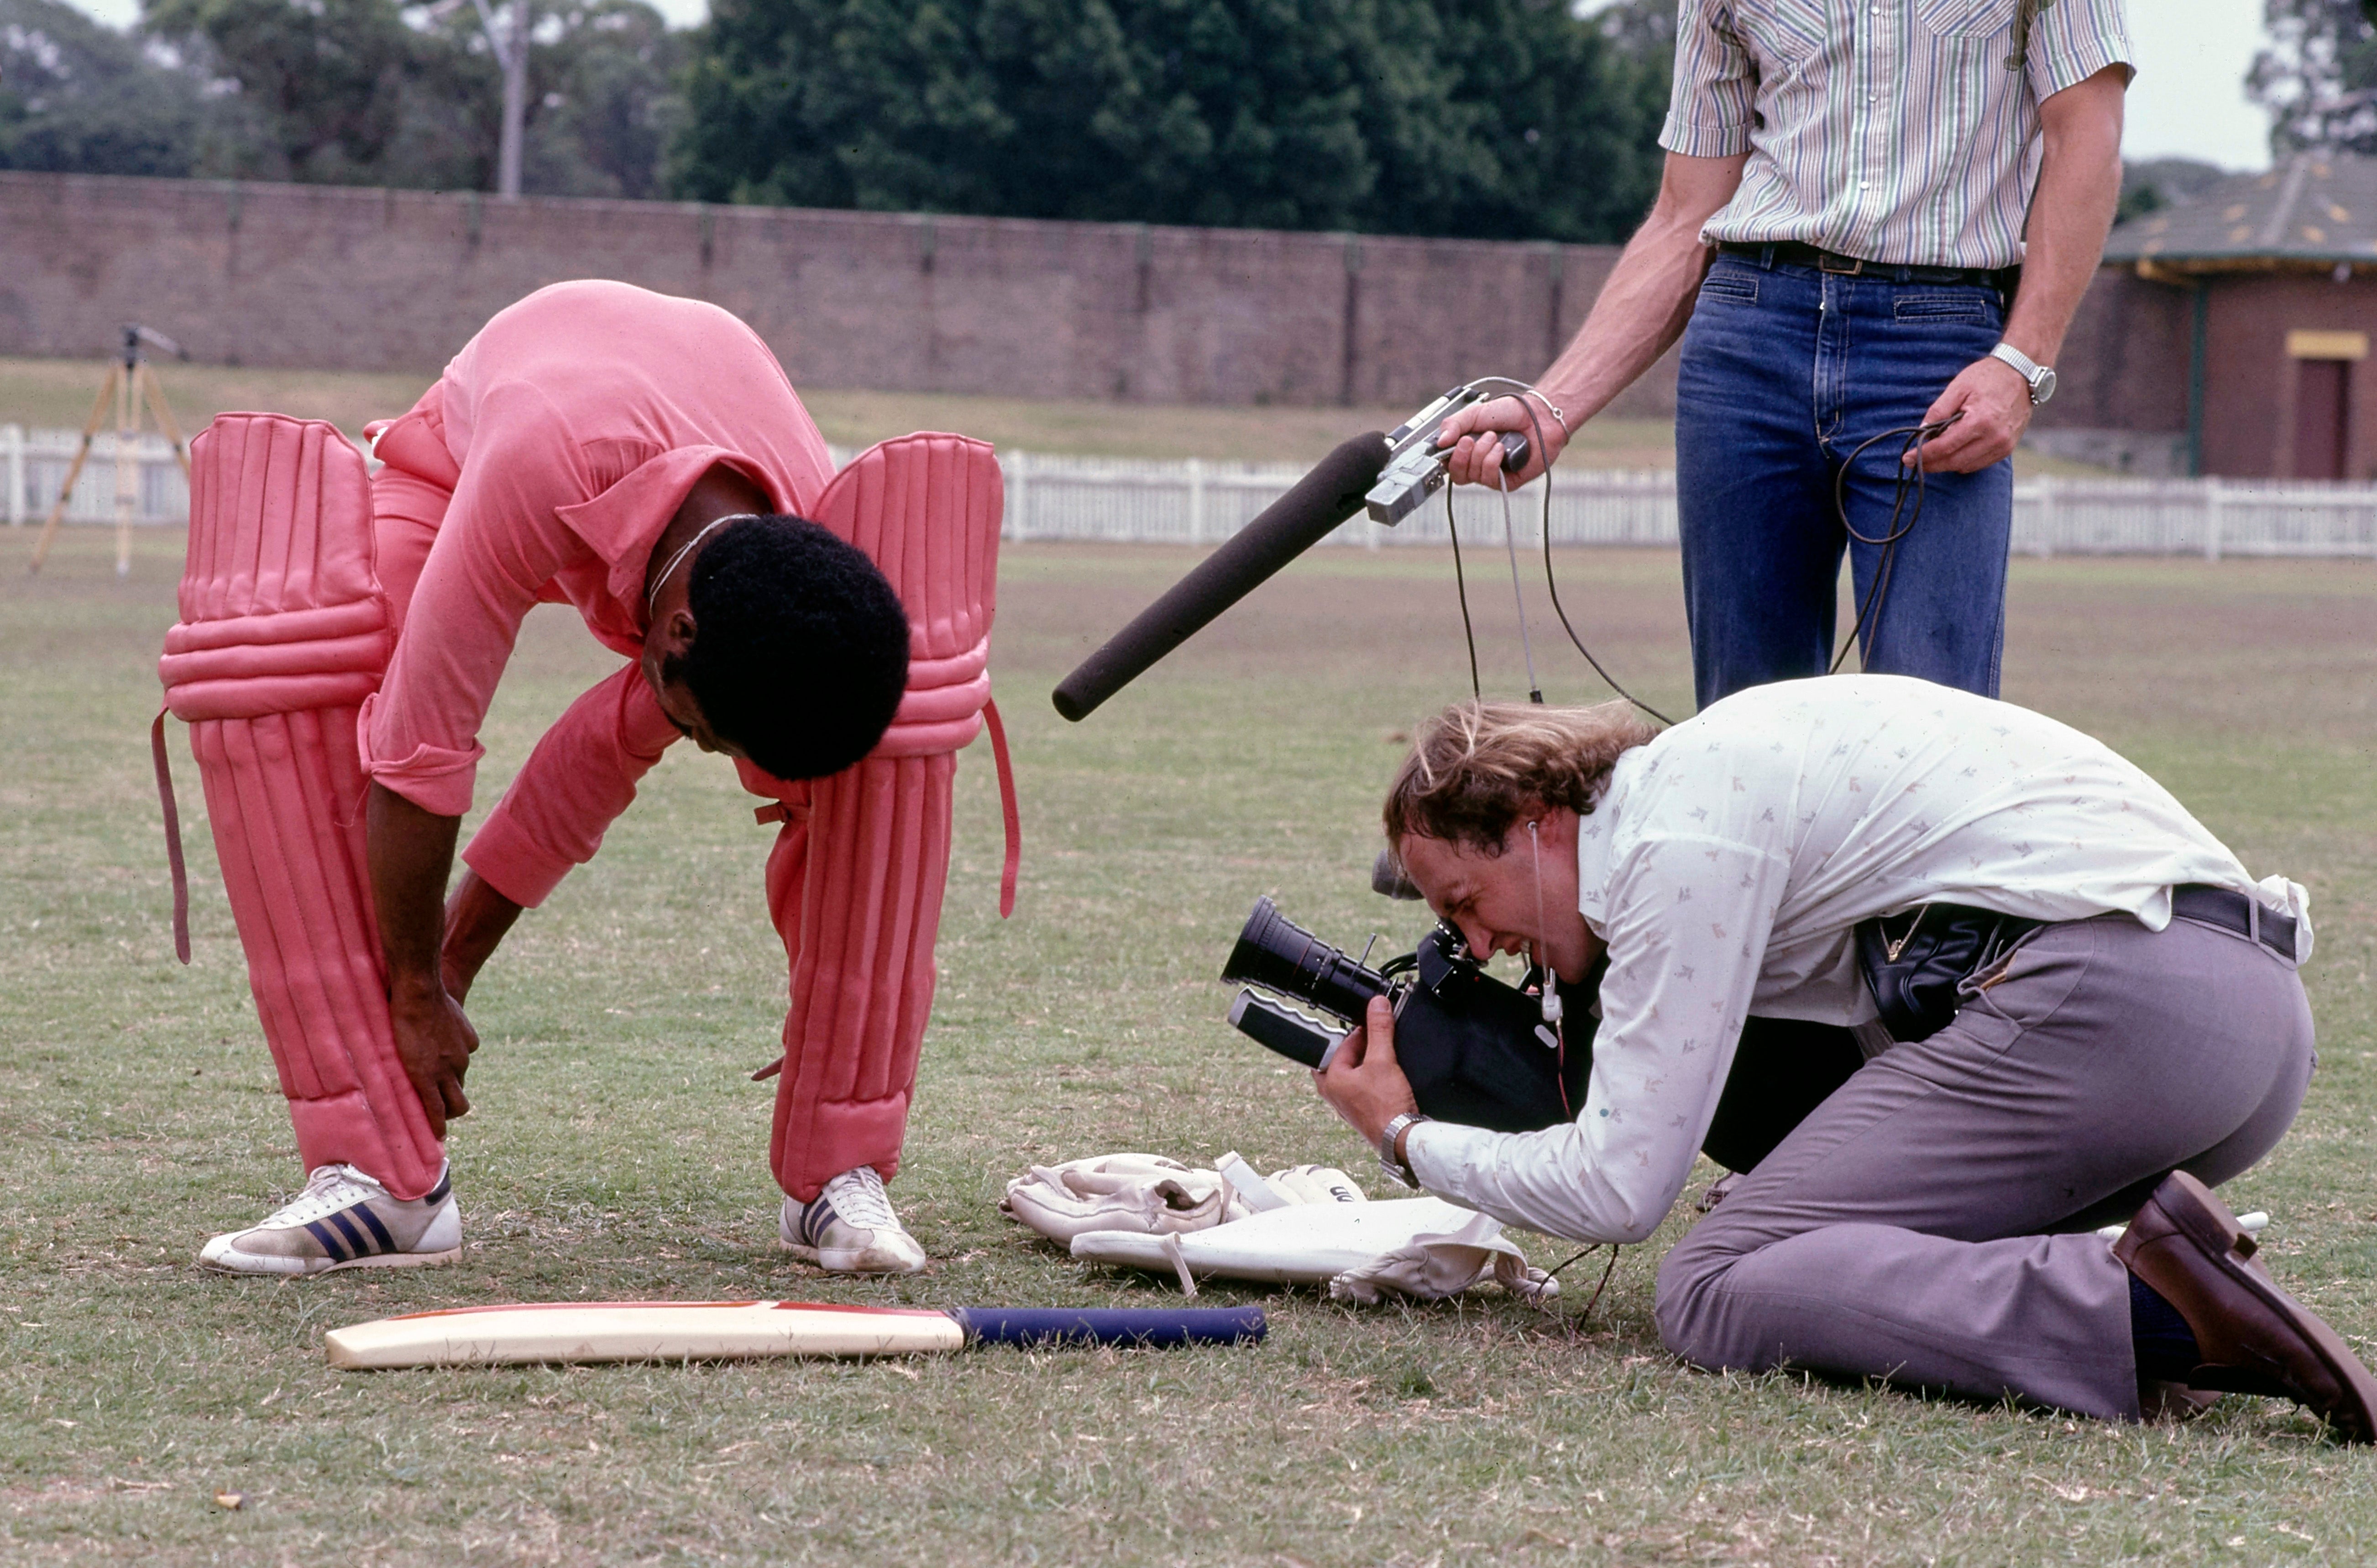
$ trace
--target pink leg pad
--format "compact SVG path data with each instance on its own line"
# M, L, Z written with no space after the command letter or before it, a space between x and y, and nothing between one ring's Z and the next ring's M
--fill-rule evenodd
M352 1163L404 1199L423 1195L436 1183L445 1158L395 1051L367 873L362 810L365 789L355 741L357 707L379 683L394 626L375 571L372 500L362 457L332 425L274 415L235 414L220 417L192 444L191 526L179 624L169 633L161 670L170 710L189 723L216 844L261 1024L291 1110L305 1165Z
M869 1164L888 1178L896 1172L935 984L934 949L950 860L955 754L981 731L989 689L986 663L1002 505L999 472L988 445L959 436L922 434L873 447L843 469L818 502L818 520L868 552L900 593L913 624L909 691L884 742L854 768L806 786L778 784L746 768L747 786L784 802L787 818L769 869L770 905L792 960L791 1001L770 1157L780 1185L806 1203L836 1174Z

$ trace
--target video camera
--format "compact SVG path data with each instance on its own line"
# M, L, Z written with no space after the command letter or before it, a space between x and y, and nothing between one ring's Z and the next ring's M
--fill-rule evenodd
M1360 1028L1372 997L1388 996L1395 1010L1394 1052L1421 1110L1439 1120L1505 1132L1533 1131L1571 1119L1583 1102L1595 1021L1590 1013L1568 1017L1568 1039L1543 1020L1540 999L1526 988L1542 982L1534 969L1515 988L1487 974L1452 929L1439 924L1412 952L1372 969L1284 918L1268 897L1258 899L1221 976L1315 1006L1340 1022L1335 1028L1252 990L1242 990L1230 1008L1229 1022L1260 1044L1316 1071L1332 1062L1346 1028Z
M1455 931L1440 924L1410 953L1371 968L1287 921L1265 897L1258 900L1220 977L1310 1004L1340 1022L1336 1028L1251 990L1242 990L1230 1007L1228 1021L1257 1042L1308 1068L1325 1069L1347 1029L1361 1025L1370 998L1386 994L1396 1007L1395 1053L1420 1110L1436 1120L1510 1133L1530 1132L1572 1120L1583 1104L1599 1014L1593 1004L1599 971L1566 992L1565 1037L1542 1021L1538 973L1531 969L1515 988L1486 974ZM1849 1029L1804 1020L1748 1017L1723 1091L1702 1141L1703 1152L1728 1170L1749 1171L1863 1064L1864 1055Z

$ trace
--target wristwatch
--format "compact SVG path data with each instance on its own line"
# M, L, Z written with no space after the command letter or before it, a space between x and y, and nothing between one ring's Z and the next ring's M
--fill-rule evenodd
M1991 350L1991 356L2013 368L2028 385L2030 403L2035 407L2045 404L2053 395L2057 386L2057 374L2051 367L2040 365L2007 342L2000 341Z
M1389 1180L1407 1189L1417 1190L1420 1185L1415 1172L1406 1160L1399 1158L1396 1151L1398 1142L1406 1130L1416 1124L1433 1119L1415 1111L1397 1114L1385 1125L1379 1147L1380 1163L1382 1170Z

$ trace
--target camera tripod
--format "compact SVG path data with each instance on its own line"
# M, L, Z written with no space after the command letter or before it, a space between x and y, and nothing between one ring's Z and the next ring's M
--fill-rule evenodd
M81 441L48 516L30 563L29 573L39 574L112 400L115 408L114 490L116 530L116 575L121 578L129 573L131 531L137 491L137 456L136 447L144 403L169 443L186 480L190 471L186 447L156 374L146 359L146 348L152 347L185 361L188 353L171 339L137 324L125 326L120 357L112 363L81 434Z

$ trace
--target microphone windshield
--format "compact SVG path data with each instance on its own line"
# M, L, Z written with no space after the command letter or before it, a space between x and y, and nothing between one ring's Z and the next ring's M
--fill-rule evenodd
M1069 720L1079 721L1120 689L1350 517L1384 469L1389 451L1383 433L1372 432L1344 442L1294 486L1075 669L1053 692L1054 707Z

